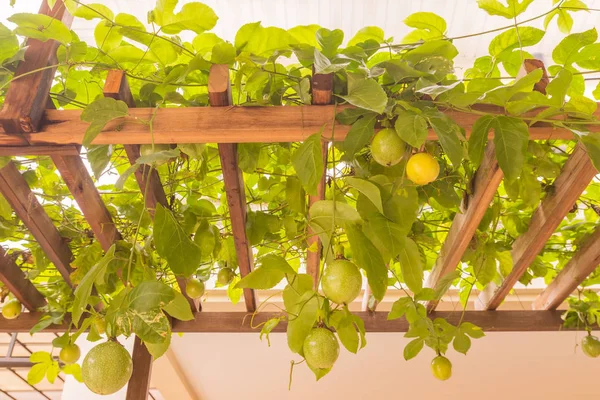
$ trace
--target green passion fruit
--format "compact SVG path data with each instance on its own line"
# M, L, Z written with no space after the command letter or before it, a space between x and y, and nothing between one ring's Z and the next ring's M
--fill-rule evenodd
M233 279L235 275L235 274L232 269L228 268L223 268L219 270L217 278L218 283L222 285L228 285Z
M336 304L347 304L352 302L359 294L362 287L362 276L357 266L353 263L346 260L341 259L328 262L324 270L321 283L324 295Z
M316 368L327 369L332 368L339 355L340 348L338 340L332 332L325 328L314 328L306 338L303 344L303 350L304 356L307 362L311 367Z
M581 346L584 353L588 356L593 358L597 358L600 354L600 340L596 336L588 335L583 338Z
M205 291L205 284L201 281L194 279L189 279L186 284L186 293L189 297L193 299L197 299L203 296Z
M22 310L22 306L21 303L16 300L12 300L8 302L2 307L2 314L4 318L9 320L11 319L15 319L20 316Z
M65 364L71 364L75 363L80 359L81 353L79 346L75 344L70 344L61 349L59 355L59 359Z
M432 372L435 378L443 381L447 380L451 377L452 373L452 365L449 359L443 356L439 355L432 360L431 366Z
M86 356L82 364L82 376L84 384L93 392L100 395L106 395L115 393L125 386L131 377L133 368L131 356L125 348L119 343L115 341L109 341L98 345L91 349Z
M404 156L406 146L405 143L393 129L386 128L379 131L374 137L371 143L371 153L375 161L381 165L389 167L398 164Z

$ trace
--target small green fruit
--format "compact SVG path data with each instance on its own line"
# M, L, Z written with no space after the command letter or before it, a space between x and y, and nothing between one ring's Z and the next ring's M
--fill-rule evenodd
M325 328L314 328L306 338L303 344L303 350L304 356L307 362L311 367L316 368L327 369L332 368L339 355L340 348L338 340L332 332Z
M327 263L322 278L322 288L325 296L335 303L340 304L347 304L352 302L359 294L362 287L362 276L357 266L349 261L340 259Z
M443 381L447 380L451 377L452 373L452 365L449 359L443 356L439 355L432 360L431 366L432 372L435 378Z
M16 300L14 300L7 302L2 308L2 314L4 318L8 320L15 319L20 316L22 310L22 306L21 303Z
M131 357L125 348L117 342L113 341L109 341L98 345L91 349L84 359L82 366L82 375L83 381L88 388L93 392L100 395L106 395L114 393L118 391L125 386L131 377L133 368Z
M228 268L223 268L219 270L217 278L218 283L224 286L229 284L233 279L235 276L235 274L232 269Z
M65 364L71 364L75 363L79 360L81 353L79 346L75 344L70 344L65 347L60 351L59 355L59 359Z
M405 143L393 129L386 128L379 131L374 137L371 144L371 153L376 162L387 167L398 164L404 156L406 146Z
M189 297L193 299L197 299L203 296L205 291L205 286L204 282L194 279L190 279L187 281L186 288L186 293Z
M595 358L600 357L600 341L596 336L588 335L583 338L582 343L582 349L585 354L590 357Z

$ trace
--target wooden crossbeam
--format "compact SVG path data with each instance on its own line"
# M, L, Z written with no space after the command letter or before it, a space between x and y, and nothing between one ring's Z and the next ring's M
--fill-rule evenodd
M333 73L327 74L315 74L313 70L312 85L312 105L326 105L331 104L333 97ZM322 254L322 244L318 236L309 227L307 233L307 241L310 248L315 242L317 246L316 251L308 251L306 260L307 266L307 273L312 276L315 288L318 288L319 275L320 269L320 262ZM317 195L313 195L309 196L309 209L316 202L325 199L327 171L328 141L324 138L321 143L321 150L324 169L321 179L318 183L317 188ZM324 137L330 136L324 131Z
M133 370L132 375L128 383L127 389L126 400L147 400L149 391L152 369L153 358L148 351L146 347L140 339L136 335L134 343L134 347L132 356L133 366Z
M600 264L600 226L593 233L578 250L572 258L555 278L533 302L532 307L535 310L554 310L564 302L577 288Z
M57 61L56 54L59 43L53 40L45 42L29 38L26 43L27 47L24 56L24 61L19 63L5 99L3 108L0 114L0 125L4 125L4 130L8 132L36 132L44 113L49 91L51 87L56 67L46 68L50 65L55 65ZM67 27L71 25L73 18L66 9L62 0L58 0L50 10L47 1L43 1L39 13L52 17L64 23Z
M52 146L41 145L43 146L29 146L7 147L0 147L0 156L39 156L62 155L78 155L80 152L78 148L74 145Z
M4 168L0 169L0 191L9 203L23 223L31 233L47 256L49 260L53 263L64 279L71 286L73 286L70 277L72 270L70 264L73 257L71 252L67 244L61 236L48 215L13 162L9 162Z
M248 275L253 270L254 259L246 231L247 208L244 182L242 172L238 164L237 144L233 143L219 144L219 153L221 162L223 178L229 210L231 225L241 277ZM229 69L227 65L211 65L208 85L210 109L227 109L232 104L229 74ZM247 310L251 312L256 311L256 296L253 289L244 288L244 297ZM222 126L231 125L226 115L218 124Z
M489 142L486 148L483 161L473 178L472 187L472 194L468 195L465 205L466 210L456 215L433 268L424 287L434 288L443 277L453 272L463 256L495 194L503 178L503 174L495 157L495 149L493 143ZM437 301L429 301L426 308L430 311L435 309L438 303Z
M485 309L492 310L497 309L513 287L543 248L546 243L582 193L597 173L587 153L581 144L577 144L565 164L560 174L554 182L553 187L532 215L527 232L518 237L513 244L511 253L513 260L513 268L511 272L494 292L489 299L481 298L481 303L485 305Z
M52 159L66 184L103 249L106 251L111 247L114 242L121 239L121 235L118 231L107 208L102 199L87 169L80 156L52 156Z
M463 311L435 311L431 313L430 318L444 318L454 325L460 321L469 322L481 327L485 332L530 332L555 331L566 330L562 326L561 311L554 310L546 311L520 310L516 311L465 311L463 319ZM252 321L251 314L245 312L203 312L195 314L195 319L190 321L173 321L173 333L251 333L258 334L260 330L251 328L272 318L285 316L281 313L271 312L259 312ZM366 332L406 332L410 326L405 319L387 320L388 312L379 311L375 312L360 312L354 313L364 320ZM7 320L0 316L0 332L29 332L43 314L37 313L23 313L18 319ZM65 332L69 327L69 322L67 317L63 325L51 325L43 332ZM288 328L284 319L273 331L278 332L283 332Z
M225 107L144 108L130 109L130 116L148 121L155 113L152 136L145 124L116 121L108 124L96 138L94 144L151 144L153 135L156 144L197 143L240 143L263 142L291 142L302 141L318 131L331 132L334 120L335 106L316 106ZM46 110L42 126L37 133L20 136L7 133L0 133L0 146L49 145L81 144L89 123L80 120L81 110ZM574 139L573 133L566 129L556 128L546 123L540 122L530 127L530 140L560 139L569 140ZM474 123L481 115L454 111L446 111L447 115L457 122L465 130L468 137ZM335 123L335 141L343 141L351 126ZM473 107L478 111L494 114L504 114L504 109L495 106ZM438 140L435 132L429 131L428 140ZM591 131L600 131L600 125L589 125ZM338 113L348 106L337 106ZM600 111L596 111L596 117L600 119ZM488 136L493 137L493 132Z
M157 171L149 166L144 164L137 169L134 175L144 197L145 206L153 219L157 204L168 207L167 199L160 178ZM109 70L106 80L103 91L105 97L109 97L125 102L129 108L135 108L135 103L127 80L124 71L118 70ZM177 276L176 279L182 293L190 305L193 312L202 310L200 304L187 296L185 288L187 283L184 278ZM140 156L140 145L124 145L129 162L133 165Z
M6 252L4 248L0 245L0 280L8 289L28 310L33 311L47 304L44 297L26 277L24 273Z

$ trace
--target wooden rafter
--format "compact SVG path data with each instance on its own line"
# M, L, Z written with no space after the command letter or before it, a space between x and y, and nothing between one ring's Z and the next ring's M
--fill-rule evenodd
M135 176L145 201L145 206L153 219L157 204L168 207L167 199L160 178L157 171L149 166L144 164L139 167L135 172ZM118 100L124 101L129 108L135 108L135 103L124 72L120 70L112 70L108 72L103 91L105 97L109 97ZM176 277L177 282L183 295L187 299L193 312L202 310L200 304L187 296L185 289L186 283L185 279L181 277ZM124 147L129 161L133 165L140 156L140 145L125 145Z
M577 288L600 264L600 227L597 227L593 234L588 238L571 259L554 279L534 301L531 307L535 310L554 310L564 302Z
M30 311L34 311L47 304L44 297L26 277L24 273L6 252L4 248L0 245L0 280L17 299Z
M312 105L326 105L331 104L333 97L333 73L328 74L313 74L312 81ZM315 242L317 247L315 251L308 251L306 260L307 266L307 273L312 276L315 289L318 285L320 268L320 263L322 252L322 244L318 236L309 227L307 232L309 248ZM313 196L309 196L309 209L316 202L325 199L328 149L328 141L324 138L329 134L325 131L321 143L322 148L321 150L324 169L321 179L317 186L317 194Z
M342 125L334 121L335 106L316 106L312 106L226 107L140 108L130 110L130 116L148 121L155 114L153 129L154 142L158 144L197 143L301 142L317 131L330 132L335 124L335 141L343 141L350 129L350 125ZM33 134L27 133L20 136L7 133L0 133L0 146L49 145L81 144L89 123L80 120L81 110L46 110L43 123L38 132ZM108 124L96 138L93 144L149 144L153 141L148 127L142 124L115 121ZM546 123L541 122L533 125L529 131L531 140L563 139L571 141L574 137L570 130L558 128ZM473 125L481 115L447 110L446 114L464 128L468 137ZM472 107L479 112L487 112L493 114L504 114L504 108L492 106ZM429 131L428 140L438 140L435 132ZM593 131L600 130L598 124L588 127ZM348 106L337 106L337 112L341 111ZM595 116L600 119L600 109Z
M487 332L522 332L545 331L558 331L566 329L562 326L561 311L541 311L520 310L516 311L466 311L463 316L463 311L435 311L431 313L430 318L445 318L451 323L455 324L462 320L475 324ZM173 321L173 333L189 333L193 332L202 333L259 333L258 329L251 327L265 322L271 318L285 316L281 313L271 312L259 312L253 320L247 312L204 312L195 314L195 319L190 321ZM409 325L405 318L387 320L388 312L382 311L375 312L359 312L353 313L364 320L366 332L407 332ZM37 313L23 313L18 319L6 320L0 316L0 332L28 332L38 322L42 314ZM67 317L62 325L51 325L44 332L64 332L70 325ZM272 332L285 332L287 325L284 319Z
M136 335L134 343L134 347L132 355L133 367L132 376L128 384L126 398L128 400L146 400L148 397L148 393L150 384L152 369L153 358L141 340Z
M221 161L223 178L229 210L233 237L241 276L246 276L252 271L254 260L251 247L246 232L247 207L244 182L242 172L238 164L237 144L233 143L219 144L219 153ZM229 77L229 69L227 65L213 65L210 70L208 86L210 109L222 109L227 110L232 103L231 96L231 89ZM251 312L256 310L256 296L253 289L244 288L244 297L247 310ZM218 124L222 126L231 125L226 115Z
M489 299L481 298L482 302L489 311L497 309L513 287L543 248L546 243L582 193L597 173L587 153L581 144L577 144L565 164L560 174L554 182L552 189L542 201L533 214L527 231L515 240L512 247L513 268L511 272L494 292Z
M80 152L77 146L72 145L56 146L47 146L30 146L8 147L0 147L0 156L39 156L62 155L78 155Z
M472 180L470 193L463 204L465 211L456 215L445 241L442 246L438 259L428 278L425 286L434 289L441 279L454 271L460 262L487 210L504 176L495 155L495 147L493 142L489 141L486 147L483 160ZM534 59L525 59L516 77L522 77L537 69L543 70L543 78L535 85L534 90L545 94L547 85L549 81L546 70L542 61ZM434 311L438 303L432 300L427 303L427 310Z
M0 169L0 191L9 203L18 216L36 240L49 259L55 266L67 283L72 286L70 275L72 271L70 264L73 257L71 252L67 244L61 236L48 215L13 162L9 162L4 168Z
M56 53L60 43L53 40L45 42L29 38L26 43L27 47L24 56L24 61L19 63L5 99L4 106L0 115L0 125L4 126L4 131L18 133L27 133L36 132L42 119L55 72L57 67L47 67L56 64ZM64 23L67 27L71 25L73 18L67 10L62 0L57 0L51 10L47 1L43 1L39 13L52 17Z

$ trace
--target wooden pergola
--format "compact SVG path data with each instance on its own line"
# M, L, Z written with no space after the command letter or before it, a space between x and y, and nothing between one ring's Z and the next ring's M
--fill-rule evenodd
M245 230L247 204L242 174L239 168L236 143L253 142L299 142L322 128L327 132L335 127L335 140L343 140L350 127L336 122L332 91L333 75L312 74L312 106L232 107L228 65L212 65L208 84L210 107L194 108L133 108L135 104L123 71L110 71L104 87L104 95L127 102L131 116L147 119L154 113L153 139L146 125L110 123L94 140L94 144L123 144L130 162L134 163L140 155L140 145L151 143L218 143L236 251L241 275L245 276L253 270L253 255ZM88 124L80 120L81 111L52 109L49 94L56 69L31 72L54 64L58 42L28 39L24 62L20 62L0 115L0 156L19 156L42 155L50 156L105 252L121 237L80 155L81 143ZM532 311L495 311L544 246L552 234L597 173L584 148L577 144L554 184L554 188L543 200L533 215L528 230L513 244L514 269L490 296L481 298L482 310L465 312L465 319L480 326L486 331L549 331L561 329L562 321L557 308L600 263L600 227L536 300ZM475 175L466 208L455 219L426 285L432 288L445 276L454 272L503 179L491 141L480 167ZM68 284L73 285L70 280L72 253L13 162L0 169L0 191ZM0 319L0 332L28 332L42 315L35 311L46 304L45 299L12 260L0 250L0 279L29 311L15 320ZM188 298L196 317L193 321L173 321L173 332L253 332L248 315L257 309L255 290L243 289L247 312L203 313L199 304ZM146 399L153 358L136 337L133 356L134 370L127 394L128 399ZM166 197L157 172L146 166L137 170L135 175L151 216L157 204L167 205ZM369 332L405 332L409 326L404 319L387 321L387 313L365 310L359 314ZM537 122L530 129L531 140L552 139L574 140L570 131ZM44 0L40 12L70 25L73 19L60 0L51 10ZM446 112L469 134L478 116L472 113ZM307 255L307 269L317 283L320 266L320 253L314 252ZM427 305L429 312L455 322L461 318L462 311L435 312L437 304L430 301ZM311 196L310 204L325 197L325 173L316 196ZM69 324L67 320L63 325L52 325L46 329L51 332L63 332ZM273 313L262 312L256 315L255 324L273 317ZM494 114L502 114L504 109L482 105L481 110ZM523 66L524 73L544 66L530 61ZM324 139L322 153L326 162L328 142ZM185 280L179 276L178 284L185 294ZM283 321L274 331L285 331L287 325ZM437 140L436 134L430 130L429 140ZM544 92L544 82L535 88ZM319 241L313 234L310 241Z

